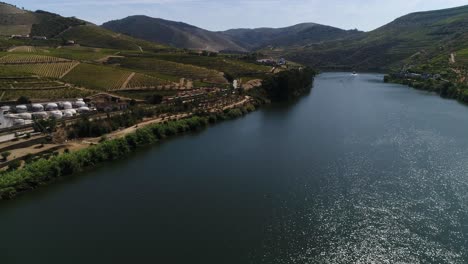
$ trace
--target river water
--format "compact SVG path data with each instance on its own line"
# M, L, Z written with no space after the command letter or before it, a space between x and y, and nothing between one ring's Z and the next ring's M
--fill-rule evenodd
M0 204L0 249L1 263L178 263L228 264L257 263L273 264L298 263L468 263L468 108L456 102L403 86L383 83L381 75L373 74L326 73L319 76L311 93L293 104L266 107L241 119L222 123L196 134L180 137L142 151L123 161L104 165L87 173L22 196L17 200Z

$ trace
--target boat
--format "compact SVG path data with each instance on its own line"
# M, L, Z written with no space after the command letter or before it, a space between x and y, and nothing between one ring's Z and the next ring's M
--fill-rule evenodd
M358 75L356 71L353 71L352 75L355 76L357 76Z

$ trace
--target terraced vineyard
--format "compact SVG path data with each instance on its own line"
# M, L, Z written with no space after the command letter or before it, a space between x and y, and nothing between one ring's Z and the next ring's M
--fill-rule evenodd
M32 79L12 79L10 80L0 79L0 90L21 90L25 91L36 90L45 90L62 89L68 87L62 83L56 81L50 80L35 79L31 78Z
M77 62L65 62L61 63L51 63L29 64L22 64L6 65L1 67L10 68L11 71L29 73L41 76L41 77L60 78L66 73L75 67L80 63Z
M51 63L55 63L70 62L70 60L65 59L56 57L30 54L32 55L26 54L9 54L0 58L0 64L30 64Z
M72 60L83 61L96 61L103 58L107 56L116 54L119 51L106 49L94 48L78 47L70 46L66 46L58 49L48 49L48 54L51 56Z
M82 63L74 68L74 69L61 79L67 82L75 85L84 87L95 90L102 91L108 91L120 89L125 82L130 76L132 72L112 67Z
M121 59L115 59L114 62L118 62L123 67L140 71L153 76L159 77L160 74L165 75L176 77L176 79L183 77L183 78L203 81L205 82L221 84L226 84L227 82L221 73L217 71L208 69L201 67L168 61L156 59L148 58L125 58Z
M37 52L37 49L35 47L31 46L17 46L19 47L15 47L8 50L8 52L23 52L28 53Z
M224 72L234 77L249 76L263 74L267 73L271 71L271 67L249 63L237 59L233 59L225 57L210 57L193 55L185 54L162 54L156 56L158 59L163 60L179 63L189 64L193 65L212 69L216 69L217 71Z
M15 100L22 96L26 96L31 99L40 100L45 100L69 98L84 97L94 94L94 92L68 87L65 84L54 79L46 78L34 77L0 77L0 95L4 95L1 100Z
M0 89L0 96L4 95L1 100L4 101L9 101L16 100L22 96L26 96L32 100L41 100L45 101L50 100L81 98L89 96L95 94L95 93L91 91L87 91L74 88L65 88L45 90L29 90L26 95L24 90Z
M168 85L173 85L173 84L167 81L161 79L146 75L137 73L130 81L122 90L135 90L156 89L162 89Z

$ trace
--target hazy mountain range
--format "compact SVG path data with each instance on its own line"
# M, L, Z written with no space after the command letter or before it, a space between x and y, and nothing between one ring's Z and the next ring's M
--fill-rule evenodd
M463 62L468 46L468 6L434 11L409 14L375 30L368 32L363 32L356 30L346 30L314 23L305 23L283 28L234 29L221 32L214 32L184 23L143 16L132 16L119 20L110 21L100 26L74 18L66 18L42 11L31 12L19 9L7 4L0 4L0 35L23 34L42 35L57 39L73 39L84 45L108 48L131 49L156 49L168 46L176 48L216 51L250 52L259 51L269 56L283 56L292 60L320 68L382 70L410 63L422 65L429 62L434 65L446 64L450 55L456 56L458 62Z
M325 41L344 39L362 34L358 30L348 31L328 26L321 25L313 23L306 23L284 28L234 29L222 32L214 32L203 29L181 22L176 22L144 16L132 16L119 20L111 21L103 24L103 27L107 29L150 41L161 43L179 48L196 49L202 49L212 51L239 51L243 52L250 51L270 45L292 45L318 43Z

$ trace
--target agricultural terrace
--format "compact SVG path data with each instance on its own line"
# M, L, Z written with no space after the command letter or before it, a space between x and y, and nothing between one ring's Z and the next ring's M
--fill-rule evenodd
M68 87L66 88L55 89L43 90L28 90L26 93L24 90L0 89L0 96L2 101L12 101L16 100L22 96L26 96L30 99L34 101L43 101L54 100L78 98L86 97L95 94L95 92L83 90Z
M71 70L79 64L79 62L64 62L62 63L50 63L28 64L11 64L2 66L2 68L6 68L5 70L13 72L34 74L44 77L57 78L57 79L62 78L65 74Z
M127 80L132 74L132 72L123 70L118 68L106 66L82 63L77 65L74 69L61 79L67 82L79 86L99 91L110 91L114 90L121 89Z
M35 47L31 46L17 46L19 47L14 47L8 50L8 52L15 52L30 53L37 52L37 49Z
M271 72L271 67L267 66L250 63L237 59L228 58L220 55L215 57L201 56L197 55L168 53L166 54L160 54L156 55L156 58L163 60L179 63L189 64L201 67L204 67L217 70L218 71L226 73L235 78L246 76L257 76L265 74Z
M112 59L111 62L118 62L123 67L139 71L156 77L167 76L172 76L171 80L177 81L181 78L203 81L209 83L226 84L227 82L222 73L215 70L211 70L206 68L190 65L168 61L150 58L134 58L120 58Z
M70 60L49 56L38 55L30 54L9 54L0 58L0 64L32 64L49 63L53 63L70 62Z
M156 89L160 90L164 89L168 86L174 86L174 84L165 80L150 76L144 74L136 73L131 79L125 86L126 87L122 87L122 90L139 90Z
M137 99L143 100L147 100L151 98L151 97L155 95L168 96L176 96L178 91L174 90L160 90L156 91L152 90L120 90L118 91L114 91L113 93L120 96Z
M79 47L69 46L65 46L55 49L48 49L48 55L56 57L65 58L70 60L85 61L97 61L110 55L114 55L118 52L115 50L103 49L97 48Z
M45 90L60 89L68 87L60 82L52 80L31 77L27 78L16 79L12 78L4 79L0 78L0 90L21 90L25 91L34 90Z

